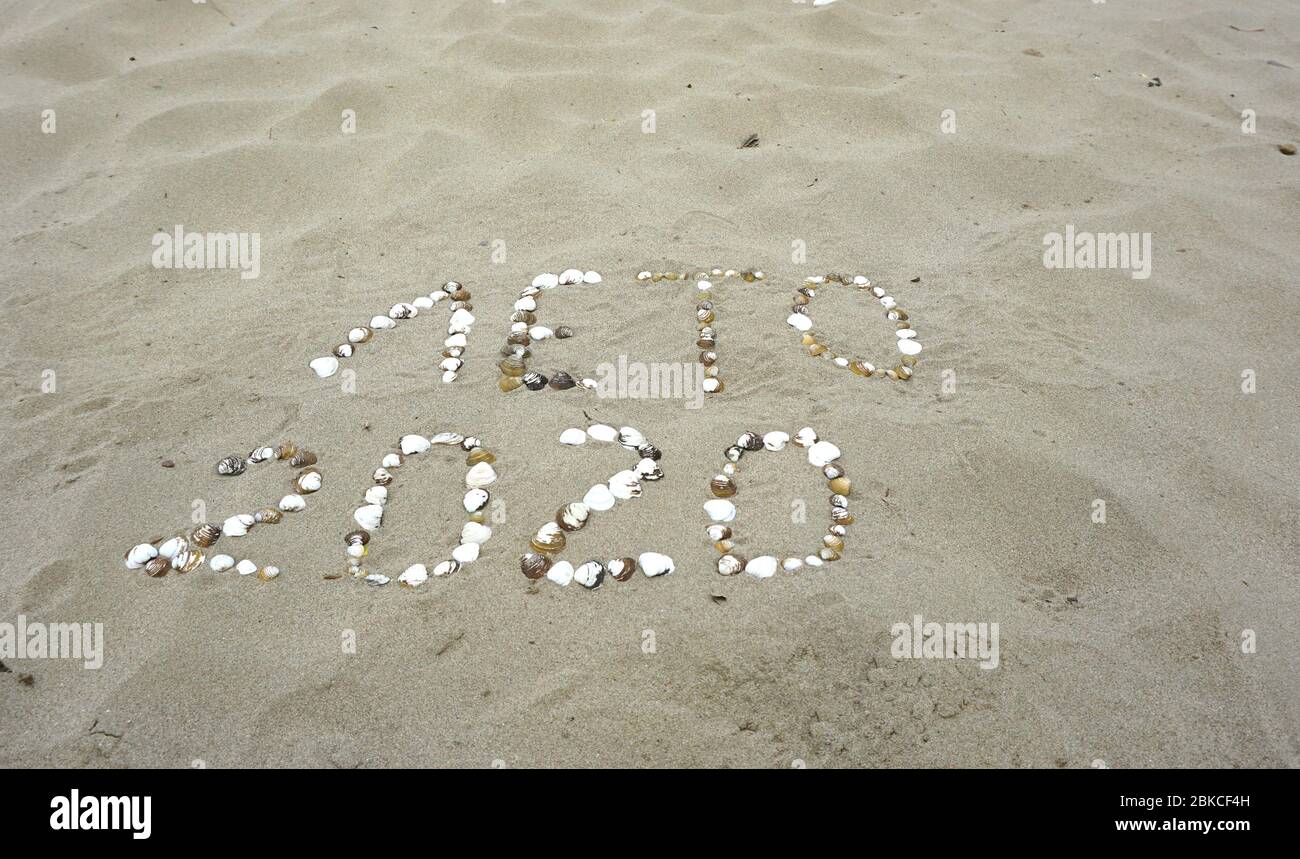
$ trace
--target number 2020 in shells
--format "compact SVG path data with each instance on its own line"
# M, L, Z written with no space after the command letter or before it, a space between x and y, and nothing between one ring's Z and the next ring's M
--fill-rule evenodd
M346 564L351 576L373 586L384 586L392 580L388 575L365 570L364 563L369 554L372 533L380 528L395 479L393 472L407 465L410 459L435 449L450 449L466 454L465 494L463 504L467 519L461 531L458 544L446 559L439 560L430 567L420 563L409 565L398 577L399 584L407 588L419 587L431 576L444 579L478 560L483 546L491 538L492 530L486 522L491 495L487 488L495 483L497 475L493 467L496 457L491 451L483 447L480 438L452 432L441 432L429 437L419 434L404 434L398 441L397 449L386 454L372 476L372 484L364 494L363 503L354 510L353 517L359 528L344 536ZM332 579L343 578L340 574L326 577Z
M423 310L430 310L437 304L445 301L450 302L451 313L438 367L442 372L442 382L447 383L455 381L464 363L464 354L475 318L472 313L471 294L459 282L449 281L441 288L407 302L398 302L385 314L374 315L368 324L349 329L343 342L334 347L332 354L312 359L309 363L310 369L320 378L332 377L340 368L340 359L352 358L357 349L370 342L376 333L396 327L399 321L415 318Z
M524 387L530 391L584 389L596 389L596 380L589 378L575 379L574 375L564 370L555 370L550 377L528 367L533 357L531 348L548 339L566 339L574 334L568 325L560 325L553 328L537 324L540 300L547 291L563 286L578 284L601 284L604 278L597 272L568 268L559 274L543 273L536 276L530 285L522 290L514 303L510 319L510 330L497 362L500 375L497 386L505 394Z
M300 512L306 508L304 496L319 490L323 481L316 454L291 442L286 442L278 447L258 446L246 456L231 454L218 461L215 471L219 476L234 477L244 474L249 466L271 461L284 461L290 468L301 469L292 480L292 492L282 497L278 503L226 518L220 526L204 523L168 538L157 538L150 542L135 545L123 556L127 569L142 569L149 577L160 578L171 572L188 573L199 568L206 558L212 571L221 572L233 569L242 576L256 574L261 581L269 581L280 576L279 567L272 565L260 565L246 558L239 560L228 554L209 554L209 550L224 536L233 539L245 536L258 525L272 525L280 522L284 514Z
M852 484L839 461L841 452L834 444L819 439L813 428L804 427L792 438L796 445L806 449L809 462L824 474L830 493L830 524L817 551L803 557L795 556L756 555L748 559L738 551L736 535L731 524L737 512L733 499L739 493L736 478L742 458L756 451L780 451L792 440L787 433L778 430L766 433L746 432L724 451L724 464L721 472L709 480L709 491L714 497L703 505L712 523L706 527L706 534L719 554L715 567L720 574L729 576L744 572L760 579L771 577L779 568L791 573L805 566L819 566L839 559L845 547L847 528L854 520L848 509L848 499L852 492Z
M832 275L809 276L795 294L787 324L800 332L802 345L811 356L829 360L834 366L846 369L862 377L887 378L897 381L906 381L910 379L922 348L907 313L882 287L874 285L863 275ZM862 358L850 358L842 352L833 351L813 328L808 306L819 289L835 284L850 286L869 294L882 305L886 319L893 325L900 357L897 365L886 369Z

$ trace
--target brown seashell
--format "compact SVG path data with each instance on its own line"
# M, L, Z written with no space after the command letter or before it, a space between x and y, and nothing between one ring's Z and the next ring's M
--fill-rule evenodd
M726 498L734 496L737 492L737 488L733 480L728 476L719 474L710 480L710 489L713 495L720 498Z
M522 382L519 378L506 375L499 378L498 383L499 389L503 392L509 392L523 386Z
M834 550L842 552L845 544L842 538L836 535L828 534L823 537L823 542L825 546Z
M723 553L729 552L733 549L735 544L732 540L721 540L713 544L713 546L718 552Z
M544 576L552 564L551 559L544 555L530 552L520 556L520 568L525 577L531 580L537 580Z
M499 362L498 366L504 376L511 377L521 377L526 371L526 363L520 358L511 356L505 358Z
M278 447L276 457L280 460L286 460L290 459L298 453L298 449L295 443L291 441L287 441Z
M143 569L146 574L151 577L162 577L167 575L171 568L171 559L159 556L152 559L146 563Z
M749 451L755 451L763 449L763 440L761 434L751 431L746 431L737 441L737 446Z
M700 363L707 367L713 366L717 360L717 354L713 351L705 350L700 352L699 359L699 363Z
M827 348L823 345L819 343L815 343L807 348L810 355L816 357L821 355L827 351Z
M547 377L540 373L534 371L530 371L524 373L520 378L523 383L529 390L538 391L546 387L548 382Z
M558 553L564 549L566 542L564 530L558 522L548 522L541 527L531 541L531 546L536 552L548 554Z
M829 480L833 480L844 475L845 473L842 467L834 463L829 463L823 467L823 475Z
M470 466L485 462L488 463L493 463L496 459L495 455L486 449L482 448L476 448L467 456L466 464Z
M524 347L516 346L511 344L507 344L500 350L500 354L504 357L514 357L526 362L531 356L531 350Z
M900 380L908 380L913 376L913 371L907 366L901 365L893 369Z
M835 561L841 559L841 553L834 549L827 547L820 550L819 555L824 561Z
M356 530L348 533L345 537L345 545L367 545L370 540L370 533L363 530Z
M551 377L549 383L550 387L557 390L565 390L570 389L576 386L576 382L571 375L563 371L557 371Z
M450 296L453 301L467 301L471 299L471 293L463 288L460 288L450 293Z
M202 547L209 547L215 543L222 533L220 526L209 524L203 524L194 529L189 536L189 541L195 545Z
M196 548L187 548L178 552L171 560L171 566L179 573L183 574L191 572L200 567L205 558L204 553Z
M697 322L706 325L715 321L715 315L712 310L706 309L697 310Z
M747 560L742 556L731 554L725 554L718 558L716 568L720 575L729 576L735 575L743 571Z
M637 566L635 559L629 558L611 559L606 565L609 575L617 581L622 582L626 581L632 577L636 570Z
M531 336L525 331L511 333L506 340L508 344L527 346L531 344Z
M900 358L900 363L904 366L911 368L916 365L918 360L917 356L909 355L905 355Z
M268 507L255 511L254 515L255 521L259 523L274 524L278 523L283 519L283 514L279 509Z
M317 456L314 452L304 449L300 449L289 461L289 465L295 468L299 468L316 464L317 460Z
M531 311L516 310L510 317L510 322L514 323L521 322L530 325L535 324L537 318L535 313Z
M861 360L856 360L851 362L849 368L854 374L866 377L872 374L874 367L868 363Z
M732 538L732 529L728 526L724 524L712 524L706 527L706 533L711 541L715 542Z
M560 508L556 513L555 522L563 529L570 532L581 530L586 525L590 515L590 510L586 505L580 502L572 502Z
M553 331L553 336L558 339L566 339L571 337L575 334L571 327L564 325L556 327Z
M850 525L855 521L853 515L845 508L833 507L831 511L831 519L835 522L842 525Z

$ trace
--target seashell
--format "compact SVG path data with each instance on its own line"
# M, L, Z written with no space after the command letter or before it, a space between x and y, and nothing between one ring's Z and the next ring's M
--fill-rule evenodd
M774 575L779 564L778 559L772 556L758 556L748 561L744 568L746 573L760 579L768 578Z
M313 469L309 469L300 473L295 479L293 484L297 492L301 494L309 494L320 489L322 484L322 476L320 472Z
M389 329L396 327L396 322L386 315L374 315L367 326L373 331L371 332Z
M305 500L299 495L294 493L286 495L278 502L277 507L283 512L300 512L306 508Z
M481 544L474 542L468 543L460 543L452 552L452 559L462 565L471 563L477 560L481 552Z
M368 555L369 551L367 546L362 544L351 544L346 547L345 552L349 559L354 563L364 558Z
M717 360L717 352L705 350L700 352L698 362L707 367L713 366Z
M465 439L463 435L452 432L440 432L429 438L428 440L431 445L459 445L463 443Z
M205 558L204 553L196 548L187 546L177 553L170 561L171 568L182 574L192 572L202 565ZM157 558L149 563L154 564L165 559ZM148 572L148 564L145 571Z
M202 547L208 547L212 545L218 540L222 533L220 528L211 524L203 524L192 530L188 538L190 543Z
M263 581L269 581L275 579L280 575L280 571L278 567L272 565L268 565L259 569L257 573L259 579Z
M841 559L841 553L834 549L827 547L820 550L819 555L820 559L824 561L833 561Z
M570 532L581 530L586 524L590 515L590 509L584 504L580 502L572 502L558 509L554 521L563 529Z
M594 284L601 283L603 279L599 273L594 271L586 271L582 276L582 282L588 284Z
M745 452L743 448L736 446L730 446L724 452L724 458L730 462L735 463L739 461Z
M569 373L562 371L557 371L551 377L549 383L550 387L557 390L566 390L574 387L578 384Z
M764 445L762 438L759 434L751 431L743 433L737 440L736 446L748 451L754 451L762 449Z
M339 369L339 362L337 357L333 356L324 356L313 359L309 363L310 369L320 378L326 378L333 375ZM347 355L339 354L339 357L348 357L351 353L351 346L347 344ZM341 346L335 348L335 352L338 353L345 347Z
M449 281L443 284L442 290L444 294L451 294L463 288L461 283L454 281Z
M445 339L443 345L447 347L463 348L467 346L467 336L463 333L453 333Z
M175 557L181 551L187 548L189 544L187 536L177 536L169 539L162 543L158 548L158 556L168 559Z
M852 494L852 485L849 478L841 475L829 481L829 486L834 494L847 497Z
M695 343L697 347L704 350L712 350L716 345L716 338L712 336L700 336Z
M454 357L448 357L439 363L439 368L447 372L453 374L461 368L464 363L461 359Z
M648 458L642 458L637 464L634 470L638 477L643 480L650 481L656 481L663 478L663 472L660 468L655 460Z
M823 566L824 562L818 555L808 555L803 560L805 565L813 567L818 567Z
M469 468L466 474L465 481L467 487L474 488L480 488L488 486L495 482L497 475L491 464L486 462L481 462Z
M790 557L783 560L781 565L784 570L788 572L794 571L800 568L804 565L802 560L796 557Z
M521 378L522 383L530 390L536 391L546 387L548 380L546 376L534 371L524 372Z
M648 271L643 271L638 273L636 277L637 281L649 281L652 277L652 273Z
M349 532L345 537L345 544L349 546L359 545L364 546L370 541L370 535L367 531L361 530Z
M574 569L571 563L561 560L552 564L545 574L547 579L561 586L566 586L574 579Z
M732 477L738 472L738 467L736 463L727 462L723 465L722 472L725 476Z
M840 449L832 443L824 441L816 441L808 447L808 458L810 463L820 468L840 457L841 453Z
M837 523L828 527L828 531L830 534L841 538L847 535L847 528L842 524Z
M234 455L223 457L216 465L216 470L219 475L226 476L233 476L241 474L245 471L246 466L244 458Z
M713 522L729 522L734 520L736 515L736 509L733 503L724 499L715 499L707 502L703 505L706 513Z
M348 342L354 344L361 344L369 341L373 335L373 331L370 327L364 326L360 326L350 330L347 335Z
M625 426L620 428L618 438L618 443L627 448L634 449L647 442L645 436L638 430L634 428Z
M601 586L607 572L604 564L599 561L592 560L579 565L574 571L573 580L587 588L593 590Z
M414 304L403 302L399 302L391 307L388 313L389 318L396 320L412 318L418 314L418 309Z
M809 447L818 441L818 437L815 431L810 427L804 427L797 432L794 439L795 443L801 447Z
M830 463L823 467L822 470L825 477L829 480L833 480L844 475L844 469L835 463Z
M675 569L675 564L669 556L654 552L643 552L638 557L638 563L644 574L648 577L655 577L672 573Z
M235 560L232 556L224 554L219 554L211 557L208 562L210 569L216 572L223 572L232 569L235 565Z
M236 564L235 569L241 576L246 576L256 572L258 568L256 564L250 560L246 559L243 559Z
M160 557L156 557L146 562L143 566L144 572L151 577L165 577L172 568L171 559Z
M848 505L848 499L844 496L839 494L835 494L830 497L831 506L836 508L847 509Z
M552 337L554 333L553 330L545 326L535 325L528 329L528 336L534 340L543 340Z
M498 386L501 391L507 393L522 387L522 382L519 378L503 375L498 381Z
M554 337L557 339L566 339L572 337L574 333L573 329L565 325L555 327L554 332Z
M279 460L287 460L293 457L299 451L296 445L293 441L289 441L282 444L276 448L276 458Z
M492 452L483 448L476 448L471 450L466 460L466 465L476 465L480 463L490 463L495 462L496 458Z
M364 498L367 503L381 506L385 505L388 499L388 490L386 486L376 485L369 488L365 493Z
M552 563L551 559L544 555L530 552L520 556L520 568L525 577L531 580L539 579L546 574Z
M718 542L728 540L732 537L732 530L729 526L722 524L713 524L706 526L706 534L711 542Z
M616 499L625 500L638 497L642 494L642 487L638 476L634 470L623 470L612 476L608 482L609 490Z
M741 556L730 554L724 554L717 560L717 570L721 575L728 576L736 575L743 570L746 564L746 560Z
M627 581L635 572L637 568L637 562L631 558L620 558L610 560L606 565L606 569L611 577L620 582Z
M661 451L654 445L650 443L646 443L637 448L637 453L643 459L648 459L658 461L662 455Z
M393 452L385 455L381 463L381 467L388 469L399 467L403 464L404 458L402 454Z
M392 483L394 477L386 468L380 467L375 470L372 474L372 480L377 485L385 486Z
M566 543L564 529L556 522L546 522L538 531L530 542L533 549L538 552L552 554L562 551Z
M916 331L910 328L896 329L896 336L900 339L910 339L916 337Z
M471 293L467 290L459 287L449 294L455 304L467 304L472 297Z
M530 326L536 322L537 317L535 313L531 311L516 310L511 314L510 319L511 324L522 323L526 326Z
M364 575L363 581L368 585L378 587L386 585L391 581L390 578L382 574L376 573Z
M703 382L701 388L706 393L716 393L720 392L724 389L724 385L720 379L716 378L706 378Z
M873 365L869 362L861 360L857 360L850 364L849 369L855 374L866 377L871 376L875 369Z
M580 380L580 385L585 388L592 390L596 390L599 386L599 383L594 379L587 377Z
M713 495L719 498L728 498L734 496L737 492L737 488L733 480L728 476L720 473L710 480L710 489Z
M460 437L459 443L463 450L469 451L482 446L482 441L479 437L471 436ZM445 434L454 437L456 437L456 434Z
M849 359L841 356L836 356L832 358L832 362L836 367L847 368L850 363Z
M828 534L823 537L823 543L825 547L833 549L837 551L843 551L845 544L841 536L833 534Z
M846 508L838 507L832 507L831 512L831 519L836 523L840 525L847 525L851 524L855 521L853 516Z
M473 488L466 493L463 499L463 506L467 513L475 513L485 508L489 502L490 498L490 494L487 490L480 488Z
M301 449L287 461L292 468L300 468L316 464L318 458L314 452L305 449Z
M611 426L603 424L594 424L587 428L588 435L594 440L604 442L613 442L617 440L619 436L619 432Z
M891 310L897 307L897 301L891 296L887 295L880 297L880 304L887 310Z
M448 330L448 334L466 333L470 330L476 318L466 308L462 307L455 310L451 315L449 321Z
M436 577L444 577L458 572L461 568L460 562L454 560L446 560L439 563L435 566L431 572Z
M893 369L899 379L903 380L907 380L911 378L914 372L909 367L901 365Z
M559 440L561 444L572 446L579 446L585 443L588 437L587 433L583 430L576 428L570 428L563 431L560 436Z
M505 358L497 364L503 375L509 377L521 377L526 371L526 365L524 361L517 357L512 356Z
M425 310L431 309L435 303L433 299L428 296L419 296L412 300L411 304L418 309Z
M358 508L354 512L354 518L358 525L367 531L372 531L381 526L384 506L375 504L369 504Z
M713 323L716 317L712 309L702 308L697 310L697 322L707 325Z
M508 345L515 346L529 346L532 341L531 337L524 331L515 331L508 336L506 341Z
M554 274L550 273L545 273L537 275L532 282L532 286L544 289L553 288L558 285L559 281L558 277Z
M460 540L461 543L473 543L484 544L491 536L492 532L491 528L479 522L470 521L465 523L461 531Z
M275 448L266 446L256 448L245 458L247 463L255 464L276 458L277 453Z
M592 511L601 512L610 510L616 503L615 497L608 486L604 484L596 484L591 487L583 498L582 503Z
M571 268L563 271L559 276L558 283L564 285L578 283L583 280L583 271Z
M429 439L419 434L408 434L401 437L399 443L399 447L403 455L413 455L425 452L431 447L431 443Z
M916 339L900 339L897 344L899 352L905 355L913 356L918 354L923 350L921 345Z
M257 523L268 524L275 524L280 522L283 517L283 513L279 509L267 507L255 511L254 518Z
M532 296L526 295L516 300L513 306L514 310L519 311L532 312L537 309L537 302Z
M761 441L763 447L770 451L777 451L781 450L786 446L790 439L789 434L779 431L773 431L763 435Z
M406 587L417 587L427 581L429 574L425 565L417 563L408 567L398 578L399 584Z
M238 537L246 535L253 527L255 523L254 517L248 514L238 514L228 518L223 522L222 529L223 534L232 537Z
M812 329L812 320L805 314L796 312L790 314L786 321L789 325L802 332Z

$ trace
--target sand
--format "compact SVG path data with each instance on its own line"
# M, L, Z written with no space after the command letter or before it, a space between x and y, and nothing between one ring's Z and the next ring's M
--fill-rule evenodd
M1300 139L1300 13L1291 2L1050 3L844 0L827 7L785 2L150 3L4 3L0 95L3 385L0 620L103 623L104 665L12 658L0 676L0 764L12 766L763 766L1290 767L1299 764L1297 465L1297 161L1277 149ZM413 592L340 579L342 539L373 468L402 433L473 432L496 452L505 517L477 565ZM701 507L725 446L743 432L807 426L838 444L857 489L846 557L826 567L759 580L716 575ZM497 391L494 362L514 297L539 271L597 269L606 282L548 295L542 316L579 334L536 350L544 367L694 360L691 286L635 284L640 269L762 268L766 280L717 290L724 392L693 411L674 401ZM677 559L676 573L588 590L527 583L515 562L538 524L629 460L620 450L565 450L557 437L591 417L638 427L663 449L666 477L571 540L573 561L659 550ZM131 544L185 528L196 500L216 522L284 494L289 470L262 466L235 480L214 476L217 458L290 438L319 452L326 485L303 512L232 547L284 572L271 584L207 570L155 580L122 567ZM907 307L926 347L911 383L861 379L802 354L784 316L804 275L863 272ZM736 526L742 552L807 553L824 529L825 484L794 447L745 461ZM389 575L446 554L461 523L459 459L444 456L405 466L369 563ZM353 359L355 394L306 369L352 326L454 278L471 289L477 322L460 379L444 386L433 369L447 319L444 310L404 322ZM150 237L175 226L261 235L261 274L153 268ZM1121 270L1045 269L1042 237L1069 224L1082 231L1151 233L1155 257L1146 281ZM999 624L1001 662L893 658L891 626L913 619ZM811 313L830 342L871 359L894 352L880 308L842 288L817 295ZM808 522L791 522L792 502L807 502Z

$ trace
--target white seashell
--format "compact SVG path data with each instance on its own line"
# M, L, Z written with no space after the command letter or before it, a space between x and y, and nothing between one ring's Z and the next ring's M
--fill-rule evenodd
M157 554L162 557L170 559L175 557L182 549L188 548L188 540L183 537L174 537L162 543L157 550Z
M447 370L441 375L441 380L444 384L448 384L454 382L458 376L457 372L452 370Z
M427 581L429 574L425 565L417 563L408 567L398 578L399 583L412 587L416 587Z
M715 522L725 522L734 521L736 514L736 509L733 503L725 499L714 499L704 503L704 508L707 515Z
M532 286L544 289L548 289L553 288L559 284L559 279L554 273L544 273L536 276L532 282Z
M471 451L482 446L482 442L479 437L471 436L466 436L461 439L459 443L462 448L467 451Z
M610 478L608 485L611 492L616 499L625 500L638 497L642 494L642 489L637 473L631 470L625 470L619 472Z
M599 561L589 561L577 567L574 572L574 580L588 589L594 589L600 587L605 577L605 569Z
M803 561L795 557L791 557L785 559L782 563L782 568L786 571L793 571L803 567Z
M528 329L529 337L534 340L544 340L552 337L554 333L553 330L544 326L536 325Z
M707 280L699 280L696 285L698 290L703 291L708 290L712 288L712 283Z
M647 480L657 480L662 478L663 473L658 464L655 460L648 458L643 458L636 463L635 472L639 478Z
M397 324L391 317L380 315L376 315L370 320L369 327L376 330L382 330L394 328Z
M778 451L783 449L790 440L789 434L779 431L765 433L762 438L764 448L770 451Z
M467 471L465 479L466 486L472 488L480 488L490 485L495 482L497 475L490 463L484 462L480 462L473 466Z
M236 564L235 569L240 576L246 576L257 572L257 564L248 559L243 559Z
M620 428L618 440L622 446L630 448L637 448L646 443L646 438L642 433L634 428L625 426Z
M706 393L713 393L719 390L721 384L719 379L710 377L712 378L705 378L702 384L702 390Z
M301 495L295 493L291 493L283 497L279 502L277 506L283 512L299 512L305 509L306 505Z
M603 424L594 424L587 429L588 434L593 440L605 442L612 442L617 440L619 435L618 431L611 426Z
M584 378L580 380L581 386L588 389L594 390L598 388L599 384L595 379L589 378Z
M905 355L914 355L918 354L923 350L921 345L916 339L900 339L898 343L899 352Z
M638 563L646 577L654 577L671 573L675 570L675 564L669 556L654 552L645 552L638 555Z
M574 578L574 568L571 563L561 560L553 563L546 573L546 578L561 586L567 586Z
M515 311L520 311L531 312L536 310L537 306L536 300L531 296L523 296L515 301L513 306Z
M787 323L801 332L805 332L811 329L813 323L810 317L804 314L798 313L792 313L787 319Z
M583 283L592 284L601 283L603 279L599 273L594 271L588 271L583 274L582 279Z
M373 573L364 577L364 581L368 584L374 586L383 586L389 583L390 581L389 577L378 573Z
M397 453L386 454L381 462L381 467L388 469L400 467L403 461L401 455Z
M584 527L590 517L590 512L587 506L580 502L573 502L564 506L557 514L558 518L557 522L562 526L567 526L566 530L572 531L579 530Z
M351 558L356 559L364 558L368 552L365 544L357 542L355 543L350 543L345 550L347 555Z
M584 272L571 268L563 271L558 278L558 283L564 285L577 283L583 280Z
M515 334L526 331L529 329L528 323L520 321L521 322L512 323L510 328L511 334Z
M809 566L816 567L822 566L824 562L818 555L809 555L804 558L804 563Z
M232 569L235 565L235 559L231 556L224 554L219 554L209 558L209 565L212 570L216 572L223 572Z
M253 526L255 520L253 516L248 514L238 514L223 521L222 530L223 535L237 537L246 535Z
M836 366L842 368L846 368L849 366L850 362L848 358L837 356L831 362Z
M431 309L435 303L433 299L427 296L420 296L412 300L411 304L416 308L426 310Z
M326 378L333 375L338 370L339 364L338 359L332 356L324 356L313 360L309 362L309 366L319 378Z
M441 562L434 567L432 574L436 577L443 577L459 571L460 567L460 562L453 560L448 560Z
M476 319L469 311L462 307L454 311L450 317L448 330L449 334L464 333L469 332Z
M577 428L569 428L562 432L559 440L561 444L576 446L584 444L588 437L586 432Z
M460 283L453 281L449 281L443 284L442 290L444 293L449 295L456 292L463 287Z
M824 441L817 441L808 448L808 458L810 463L819 468L826 465L840 457L841 453L840 449L832 443Z
M350 329L347 336L348 342L355 344L366 342L370 336L370 332L364 327L358 327Z
M478 559L481 551L481 544L476 542L471 542L458 545L452 552L452 558L461 564L466 564L471 563Z
M430 440L422 435L414 434L409 434L402 436L399 445L401 452L405 455L411 455L425 452L430 448L431 444Z
M893 297L887 295L880 298L880 302L885 309L888 310L895 308L897 303Z
M448 293L441 289L439 289L432 292L428 296L435 304L447 298Z
M883 287L877 286L873 286L870 290L873 295L878 298L885 296L885 291Z
M490 498L490 494L485 490L480 488L475 488L469 490L465 495L463 501L463 505L467 513L474 513L484 508L487 504Z
M464 363L460 358L450 357L442 360L439 364L440 369L453 372L453 373L461 368Z
M368 504L383 506L387 502L388 492L387 487L378 485L372 487L367 490L364 497Z
M646 281L652 279L653 275L650 271L642 271L637 274L636 279L639 281Z
M462 529L460 543L471 543L484 544L491 536L492 532L491 528L483 524L470 521L472 522L466 522Z
M275 448L267 446L263 446L255 449L247 456L247 461L251 463L258 463L276 458L277 452Z
M358 525L367 531L372 531L381 526L383 514L383 509L382 505L370 504L357 508L354 512L354 518Z
M444 346L451 348L463 348L467 346L467 336L463 333L455 333L448 337L444 341Z
M460 434L452 432L441 432L429 438L430 443L434 445L460 445L464 440L464 436Z
M916 337L916 331L913 329L900 329L895 332L899 339L910 339Z
M600 483L591 487L582 500L583 504L594 511L600 512L612 509L616 502L615 497L608 486Z
M818 441L817 433L810 427L804 427L797 432L794 438L795 443L800 446L805 448L810 446Z
M372 475L372 479L377 483L381 485L392 482L394 478L392 474L387 469L380 467L375 470Z
M778 559L772 556L759 556L749 560L745 566L746 573L760 579L771 577L775 572L778 566Z
M858 275L852 278L853 284L861 286L869 285L870 283L869 279L864 276Z
M300 474L294 481L294 486L300 494L309 494L319 490L322 485L322 477L320 472L316 471L310 471Z
M158 549L150 544L141 543L133 547L128 552L125 560L127 569L140 569L159 554Z

